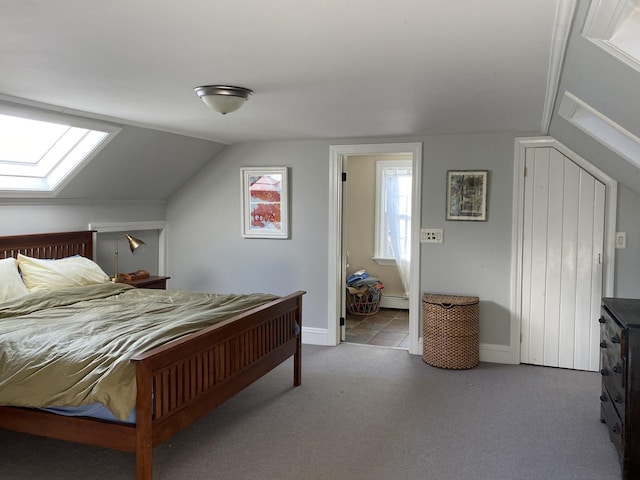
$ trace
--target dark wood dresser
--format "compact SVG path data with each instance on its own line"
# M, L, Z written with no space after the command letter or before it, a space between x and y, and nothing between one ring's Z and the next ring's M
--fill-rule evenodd
M607 424L610 438L617 450L621 463L623 480L640 479L640 299L603 298L600 321L600 362L602 379L601 406L601 421Z

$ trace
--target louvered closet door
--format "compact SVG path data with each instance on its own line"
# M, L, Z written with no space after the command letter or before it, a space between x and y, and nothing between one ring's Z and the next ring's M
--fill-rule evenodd
M602 294L602 261L604 230L605 186L576 164L553 148L529 148L526 152L526 164L524 212L521 331L522 335L521 362L532 364L594 371L598 369L599 357L599 334L597 321Z

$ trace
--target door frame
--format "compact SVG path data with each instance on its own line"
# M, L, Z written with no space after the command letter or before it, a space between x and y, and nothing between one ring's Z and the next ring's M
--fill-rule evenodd
M511 308L510 363L520 364L522 303L523 228L524 224L524 178L526 148L547 147L554 148L571 160L605 185L605 205L602 296L612 296L614 289L615 259L615 238L617 203L617 181L610 177L586 160L553 138L546 137L523 137L515 139L514 190L514 203L512 227Z
M367 155L405 153L412 153L412 207L410 285L409 314L409 353L418 354L422 351L419 344L420 314L420 246L422 163L422 142L417 142L402 143L330 145L329 213L328 238L328 327L327 344L333 346L340 344L340 320L345 293L342 280L342 271L346 261L342 254L343 227L342 222L343 200L342 177L345 156L354 155Z

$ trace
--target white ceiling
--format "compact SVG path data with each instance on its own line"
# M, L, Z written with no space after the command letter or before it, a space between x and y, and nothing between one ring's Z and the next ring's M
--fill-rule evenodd
M228 143L258 140L402 136L505 131L541 132L558 0L533 1L529 0L234 0L230 1L184 0L177 2L165 0L0 0L0 98L17 98L121 120L126 123ZM192 89L204 84L227 84L248 87L256 92L239 111L223 116L207 108Z

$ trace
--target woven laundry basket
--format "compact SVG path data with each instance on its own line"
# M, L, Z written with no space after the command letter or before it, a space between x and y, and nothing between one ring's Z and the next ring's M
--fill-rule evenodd
M381 289L374 286L370 286L358 289L351 287L347 287L346 293L347 305L348 314L367 316L365 315L374 315L379 312L381 297L382 296Z
M434 294L423 294L423 360L430 365L442 368L457 369L466 369L475 367L479 362L479 298L471 296L461 296Z

